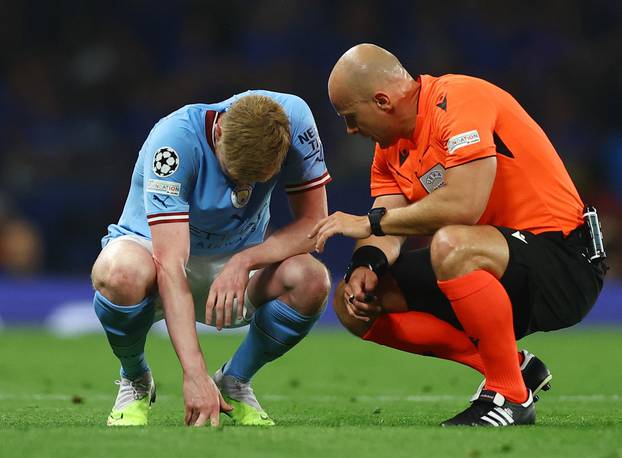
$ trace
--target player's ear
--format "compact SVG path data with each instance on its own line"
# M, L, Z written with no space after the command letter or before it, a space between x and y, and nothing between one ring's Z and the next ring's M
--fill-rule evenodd
M389 97L386 93L379 92L374 95L374 101L377 107L382 110L385 111L389 111L393 108L392 107L391 101Z

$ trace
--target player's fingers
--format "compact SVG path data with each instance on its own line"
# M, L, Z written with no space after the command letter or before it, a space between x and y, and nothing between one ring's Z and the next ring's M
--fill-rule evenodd
M215 324L217 329L220 330L222 329L223 315L223 311L225 306L225 302L227 298L226 293L221 293L218 297L216 301L215 309L216 315L216 319Z
M195 427L201 427L205 425L209 417L207 413L203 412L201 412L198 417L195 423L193 423Z
M233 407L225 401L222 395L222 394L219 393L219 397L220 409L222 412L229 412L233 410Z
M191 426L191 425L195 425L200 413L197 408L192 408L190 417L188 425Z
M213 307L214 309L215 301L216 298L214 293L211 288L206 303L206 311L205 318L206 324L211 325L212 323Z
M245 296L245 289L241 289L236 293L237 303L237 308L236 312L237 319L238 321L242 320L244 312Z
M209 416L210 418L212 428L213 427L217 427L219 426L220 414L220 409L213 409Z
M189 426L191 417L192 409L187 406L185 406L185 411L184 424L187 426Z
M234 294L229 294L227 295L226 300L224 306L224 326L226 327L230 327L231 325L231 321L232 311L234 299Z

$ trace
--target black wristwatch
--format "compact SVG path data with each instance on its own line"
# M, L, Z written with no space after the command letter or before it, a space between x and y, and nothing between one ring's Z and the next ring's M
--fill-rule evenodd
M387 211L385 207L377 207L371 209L368 213L368 217L370 224L371 229L371 233L376 236L385 236L385 234L382 230L380 223L381 219L385 215Z

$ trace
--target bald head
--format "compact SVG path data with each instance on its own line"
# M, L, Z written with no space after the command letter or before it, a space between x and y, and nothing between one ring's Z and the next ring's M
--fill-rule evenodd
M402 82L412 81L411 77L394 55L381 47L371 44L358 44L342 55L335 65L330 75L328 83L329 97L333 103L343 104L350 100L367 99L372 97L375 92L379 90L386 91L392 87L399 87Z

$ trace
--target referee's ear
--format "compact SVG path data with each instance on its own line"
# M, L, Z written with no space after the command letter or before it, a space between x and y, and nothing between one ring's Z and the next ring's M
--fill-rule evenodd
M374 96L374 102L377 107L383 111L391 111L393 107L392 104L391 100L388 94L381 92L377 92Z

